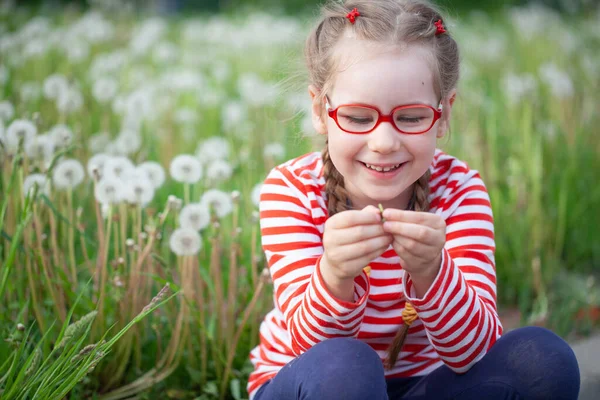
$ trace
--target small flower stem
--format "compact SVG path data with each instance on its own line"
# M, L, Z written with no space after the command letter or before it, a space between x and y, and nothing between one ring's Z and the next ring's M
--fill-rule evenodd
M189 183L185 183L184 186L184 201L186 205L190 203L190 185Z

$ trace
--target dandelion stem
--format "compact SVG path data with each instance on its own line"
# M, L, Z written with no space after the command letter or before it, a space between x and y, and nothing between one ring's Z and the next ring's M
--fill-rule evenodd
M75 225L73 209L72 189L69 187L67 194L67 206L69 211L68 215L69 215L70 226L68 226L68 235L70 264L71 278L71 282L73 286L73 290L76 290L78 284L77 279L76 262L75 258L74 243L74 235Z

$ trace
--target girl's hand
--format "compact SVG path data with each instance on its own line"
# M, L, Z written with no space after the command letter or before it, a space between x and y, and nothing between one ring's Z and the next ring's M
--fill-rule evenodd
M446 223L441 216L427 212L420 212L392 209L385 209L382 214L385 219L383 225L384 231L393 235L392 245L399 257L403 268L413 277L435 277L440 268L442 251L446 240Z
M344 211L334 215L326 221L323 238L324 253L321 262L322 274L338 281L350 281L360 274L364 267L387 250L393 239L392 235L385 233L381 221L381 213L375 206L368 206L361 210L352 210Z

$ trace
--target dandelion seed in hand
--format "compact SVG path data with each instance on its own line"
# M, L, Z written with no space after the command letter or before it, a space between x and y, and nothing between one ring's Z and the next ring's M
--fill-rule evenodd
M379 203L379 209L381 213L382 217L382 223L385 222L385 218L383 218L383 214L384 210L382 205L383 204Z

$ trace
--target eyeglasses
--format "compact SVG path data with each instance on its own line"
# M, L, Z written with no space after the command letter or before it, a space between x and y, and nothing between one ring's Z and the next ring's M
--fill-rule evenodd
M326 96L326 109L329 115L336 123L340 129L348 133L357 134L366 134L372 131L383 122L390 122L398 132L406 134L421 134L430 130L437 120L441 118L442 112L442 104L440 103L437 110L429 105L419 104L412 104L399 106L393 109L390 115L382 115L379 109L373 106L362 104L351 104L341 105L334 109L330 106L328 98Z

